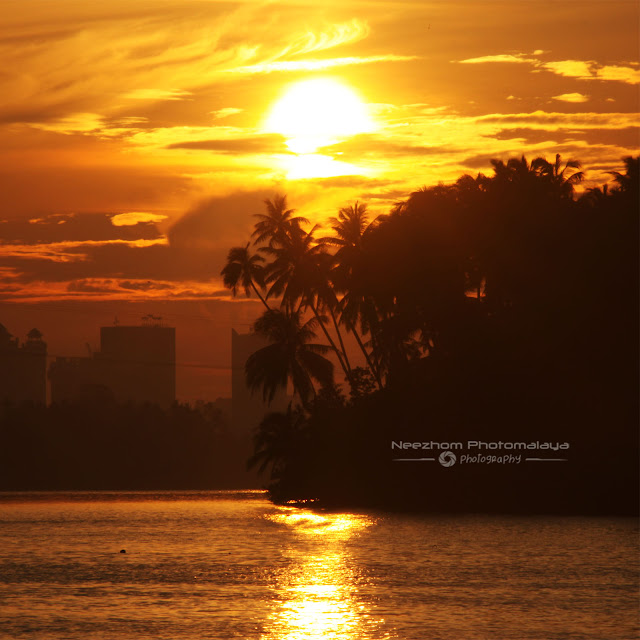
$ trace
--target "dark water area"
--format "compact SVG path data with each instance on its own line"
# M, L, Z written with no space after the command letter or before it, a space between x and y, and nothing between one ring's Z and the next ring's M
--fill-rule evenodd
M547 640L588 639L629 640L638 636L638 529L636 519L545 516L416 515L374 511L327 511L273 505L262 491L189 491L181 492L148 492L0 493L0 627L3 639L158 639L162 640L319 638L423 640Z

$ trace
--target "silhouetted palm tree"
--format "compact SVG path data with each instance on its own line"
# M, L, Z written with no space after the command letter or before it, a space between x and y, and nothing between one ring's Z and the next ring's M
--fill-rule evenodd
M495 173L494 180L499 183L510 182L522 182L529 179L533 176L539 175L539 169L535 167L533 163L529 164L524 154L520 159L516 158L510 158L505 165L504 160L492 159L491 162Z
M333 217L328 220L337 236L327 238L328 243L342 248L351 247L360 247L363 237L367 230L376 221L370 222L366 204L357 201L352 205L340 208L337 217Z
M278 243L260 248L262 253L270 258L266 268L265 282L268 287L267 297L282 297L282 306L291 311L298 309L303 304L305 289L311 281L317 280L318 262L321 254L325 252L323 247L316 244L314 236L315 226L309 233L298 227L289 229L286 244Z
M335 307L335 297L329 283L328 269L330 258L323 244L317 244L313 235L316 227L307 233L298 226L290 228L287 242L261 248L265 254L271 256L272 260L268 265L265 281L269 286L267 297L282 297L282 306L290 312L311 309L330 346L334 351L345 374L348 378L350 368L333 311ZM342 346L338 348L327 328L322 313L324 309L329 311Z
M601 187L596 187L588 188L579 199L581 204L586 204L592 207L596 207L600 206L605 202L606 202L610 195L608 184L605 184Z
M364 236L376 225L376 220L370 223L366 205L357 201L353 205L341 208L337 217L328 219L335 234L335 236L322 238L321 243L338 247L332 259L334 263L331 273L331 278L335 288L344 295L339 303L340 321L354 336L367 362L368 367L380 387L382 386L379 370L371 355L367 350L357 330L358 321L363 334L369 331L371 326L377 324L377 314L372 301L368 301L362 291L357 291L356 274L362 257Z
M549 196L550 177L553 173L553 166L543 158L537 158L529 163L524 155L520 158L510 158L506 164L501 160L492 159L491 163L494 169L494 176L487 184L488 189L503 196L520 198L526 200L532 199L536 200Z
M614 180L617 184L617 191L624 193L630 193L637 197L640 183L640 156L636 157L627 156L623 160L625 167L625 173L615 172L609 172L614 178Z
M375 224L375 220L370 223L366 205L356 201L354 205L341 208L337 217L330 218L329 222L335 234L334 236L322 238L321 242L338 248L335 254L335 265L333 277L339 287L344 287L352 275L357 257L361 254L363 238L369 229Z
M272 412L267 414L257 427L254 439L254 452L247 462L247 469L257 467L258 473L263 473L271 465L271 479L277 479L281 474L282 470L287 463L294 459L300 440L304 438L304 428L306 424L303 412L290 404L286 412Z
M264 259L259 255L251 255L249 251L249 243L244 247L235 247L230 250L227 257L227 262L221 273L225 287L231 290L233 295L235 296L239 287L243 288L247 297L251 296L249 291L253 290L268 310L270 308L265 299L256 286L256 282L262 289L264 286Z
M303 324L301 311L287 312L272 309L265 312L253 325L253 330L271 343L248 357L245 368L247 385L252 391L262 389L263 397L268 403L272 401L278 389L285 388L290 379L294 390L304 407L308 407L316 393L313 380L322 385L329 385L333 383L333 364L323 356L331 350L328 346L309 342L316 336L317 321L314 317Z
M287 243L288 237L292 229L299 228L301 224L308 224L308 220L303 217L293 217L294 209L288 209L286 195L276 195L272 200L268 199L264 201L267 210L267 214L254 214L254 217L258 218L258 222L256 222L252 236L255 245L268 240L269 247L275 244L283 245Z
M574 160L568 160L562 168L562 160L560 154L556 154L554 164L549 163L544 157L537 158L533 161L531 166L538 170L541 176L546 176L557 191L558 195L565 197L572 197L574 190L574 186L579 183L584 179L584 174L581 170L581 162ZM567 176L567 170L575 170L575 172Z

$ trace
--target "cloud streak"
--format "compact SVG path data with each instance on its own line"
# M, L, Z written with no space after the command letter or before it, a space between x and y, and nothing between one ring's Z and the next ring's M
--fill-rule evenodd
M147 89L136 89L122 96L126 99L135 100L148 100L152 101L175 100L181 100L190 98L193 94L187 91L179 90Z
M238 154L275 153L281 154L286 153L290 153L285 144L285 138L277 134L265 134L252 136L233 138L183 141L170 144L165 148L170 149L179 149L209 151L228 154Z
M322 27L312 30L291 22L274 31L269 7L256 3L232 5L217 3L187 2L167 2L150 10L148 5L135 12L121 0L114 0L108 9L64 6L53 16L51 27L41 26L36 36L25 17L12 23L13 39L0 40L0 55L4 62L0 82L3 103L0 107L0 120L9 119L18 122L43 122L42 114L56 114L59 121L71 118L67 130L88 131L100 126L99 120L127 107L127 103L178 102L193 99L194 92L211 85L217 75L228 70L276 63L297 65L296 58L354 44L366 38L370 31L366 21L356 18L341 22L326 21ZM26 45L16 47L16 38ZM67 23L64 29L58 25L63 21Z
M477 57L456 61L462 64L475 64L498 63L523 63L536 64L537 60L534 58L527 57L527 54L500 54Z
M513 63L532 65L536 70L545 70L560 76L582 80L597 80L635 84L640 83L640 70L635 66L622 64L612 65L600 64L593 60L576 60L572 59L546 62L537 57L522 53L515 54L504 54L490 55L465 59L456 61L461 64Z
M357 42L367 37L370 31L367 21L355 18L349 21L339 23L327 24L322 31L308 31L293 37L293 41L284 48L277 56L280 57L310 54Z
M583 103L589 101L589 96L579 93L575 92L573 93L569 93L557 95L552 97L553 100L561 101L565 102L574 103Z
M278 61L268 62L234 68L227 70L228 73L247 74L259 74L277 72L316 71L345 66L391 62L404 62L418 59L418 56L406 56L389 54L383 55L363 57L350 57L323 59L321 60L314 59L300 60Z
M132 241L147 240L154 241L163 237L154 223L166 217L159 214L141 213L127 213L118 215L85 213L86 214L55 214L37 218L0 220L0 246L29 243L57 244L61 245L80 242Z

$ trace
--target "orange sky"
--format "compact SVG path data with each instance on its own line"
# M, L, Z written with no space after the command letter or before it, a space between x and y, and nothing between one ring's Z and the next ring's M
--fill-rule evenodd
M262 199L281 191L303 215L321 222L353 199L365 200L375 212L386 212L392 202L424 184L452 181L463 173L490 172L489 159L523 154L581 159L591 182L606 181L606 171L620 168L622 156L638 154L639 12L636 0L584 0L580 3L529 1L349 2L219 2L208 0L107 0L97 3L74 0L4 0L0 20L0 191L0 321L19 337L37 323L57 355L66 355L95 339L91 329L122 315L162 311L171 323L184 328L178 359L198 363L194 334L205 336L190 323L211 322L210 352L200 362L225 367L230 326L244 329L258 310L247 304L232 310L218 279L227 249L247 238L252 214L262 210ZM274 104L293 84L315 78L333 78L357 94L374 125L355 135L341 135L313 155L295 155L286 145L288 137L264 126ZM184 398L228 393L225 375L215 374L207 383L179 372L179 392Z

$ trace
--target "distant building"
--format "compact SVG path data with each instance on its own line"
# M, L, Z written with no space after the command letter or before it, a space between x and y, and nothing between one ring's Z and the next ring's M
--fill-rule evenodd
M50 366L51 402L62 402L83 399L110 398L118 402L149 403L167 407L176 401L175 328L163 326L157 318L147 317L143 326L126 326L116 325L100 328L100 351L84 358L57 358Z
M7 401L17 403L30 402L46 404L46 375L47 345L42 339L42 334L36 328L29 331L26 341L20 345L18 339L13 337L1 323L0 326L0 401Z
M108 385L113 391L117 400L130 400L134 402L149 402L166 406L172 404L176 398L175 349L175 329L158 325L146 326L113 326L101 328L101 348L100 359L107 377Z
M232 328L232 425L233 431L240 434L250 432L255 429L266 414L272 411L281 411L286 409L289 399L284 389L277 393L270 405L264 402L261 391L252 394L246 385L245 370L246 361L253 353L269 344L266 340L255 334L240 334Z

